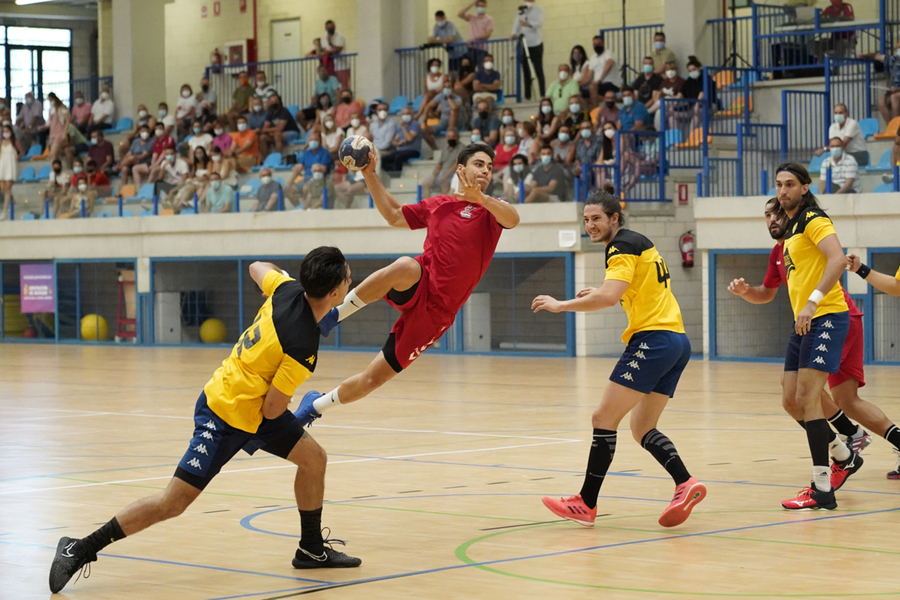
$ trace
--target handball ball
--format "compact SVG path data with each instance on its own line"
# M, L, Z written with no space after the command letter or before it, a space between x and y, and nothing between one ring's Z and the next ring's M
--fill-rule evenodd
M215 318L211 318L204 321L201 325L199 331L199 337L203 343L212 344L217 344L222 343L226 340L227 334L227 330L225 324L220 320Z
M85 316L81 319L80 326L82 340L89 341L105 341L108 337L108 326L106 320L101 316L94 314L90 314Z
M368 155L370 151L374 153L374 147L371 141L364 137L355 135L346 138L341 144L339 150L339 159L343 165L352 171L358 171L367 165L369 161Z

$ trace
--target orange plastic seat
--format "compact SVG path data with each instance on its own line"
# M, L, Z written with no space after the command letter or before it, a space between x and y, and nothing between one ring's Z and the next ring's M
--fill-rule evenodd
M695 128L690 134L687 140L675 145L674 148L679 149L687 149L700 147L702 143L702 134L703 136L702 128ZM708 138L708 143L712 144L712 139L710 135Z
M724 70L726 71L719 71L713 79L716 85L717 89L723 89L729 86L735 82L735 75L734 71Z
M882 133L878 133L874 135L874 139L883 140L892 140L897 137L900 126L900 117L894 117L888 124L885 131Z
M136 190L134 184L127 184L120 189L119 194L124 198L130 198L136 196Z

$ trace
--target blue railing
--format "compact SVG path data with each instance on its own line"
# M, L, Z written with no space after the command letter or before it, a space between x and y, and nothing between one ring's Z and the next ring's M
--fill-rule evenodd
M667 167L701 169L703 165L703 158L708 155L708 135L704 134L704 123L708 123L708 105L704 100L694 99L660 99L660 108L659 129L666 149Z
M666 148L661 131L619 131L616 137L616 155L619 161L620 177L620 192L622 199L628 202L670 202L665 196L666 156Z
M752 111L752 85L759 78L753 69L737 68L703 67L704 96L708 101L708 134L714 136L735 136L741 124L750 123Z
M830 106L841 103L846 105L850 116L857 119L870 118L872 114L873 99L878 95L873 93L875 61L865 59L826 57L826 70L825 91L828 97L828 102Z
M92 102L99 98L100 91L105 87L113 88L113 76L108 76L104 77L95 77L70 80L69 87L70 95L73 99L76 92L82 92L86 102Z
M716 158L708 157L704 159L703 180L703 195L707 197L744 196L744 187L743 164L740 158Z
M224 112L230 109L232 96L236 88L240 85L237 80L239 72L246 71L252 79L257 70L265 72L269 84L279 93L285 106L295 105L306 106L311 102L315 89L315 82L318 76L318 66L323 63L319 57L303 58L249 63L206 68L205 75L209 80L211 89L215 91L218 97L219 110ZM339 75L349 70L349 78L345 83L352 89L356 89L356 53L333 56L333 64Z
M436 58L442 61L442 72L456 71L461 56L468 56L473 66L477 68L486 54L491 54L494 59L494 69L500 73L504 96L520 99L521 82L520 61L517 40L496 39L479 42L470 46L465 43L419 47L401 48L394 50L398 54L400 70L400 94L407 97L411 103L415 98L424 93L424 81L428 71L428 62Z
M713 54L711 65L721 67L744 68L752 68L753 50L753 20L751 16L744 17L713 19L707 21L707 26L711 29L713 44L712 50Z
M782 121L783 131L786 138L784 142L784 149L789 159L804 163L809 159L812 152L827 145L827 136L832 114L827 92L782 90Z
M881 53L885 54L895 47L895 43L900 37L900 1L896 0L879 0L879 10L880 22L882 29L881 35L882 43Z
M738 156L742 162L743 168L743 190L752 195L758 194L763 195L768 194L769 188L765 182L766 176L762 173L774 174L776 167L787 158L784 151L785 143L785 130L783 126L778 124L745 124L738 130L737 147Z
M639 68L642 63L644 57L652 54L654 50L654 36L656 32L664 32L664 24L654 24L619 28L601 29L598 34L603 36L606 48L610 49L619 59L623 82L628 83L640 74Z
M594 164L590 165L582 165L581 171L576 180L576 189L575 202L583 202L592 193L600 189L604 182L612 182L617 194L619 194L621 187L621 181L619 165L617 164L605 165Z

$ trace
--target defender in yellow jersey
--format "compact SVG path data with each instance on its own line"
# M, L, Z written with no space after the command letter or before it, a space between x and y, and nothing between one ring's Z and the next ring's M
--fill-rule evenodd
M624 216L618 200L605 190L589 197L584 209L585 228L594 243L606 243L606 279L601 287L582 290L573 300L559 301L549 296L539 296L531 303L534 311L595 311L621 303L630 322L622 338L628 345L612 373L600 403L592 418L593 438L582 492L568 498L543 498L543 504L555 514L583 525L593 526L596 515L598 493L613 459L617 440L617 426L630 410L632 435L671 475L676 485L674 498L658 520L661 526L670 527L683 523L706 494L705 486L690 476L674 445L666 435L657 430L657 423L690 358L691 346L685 332L679 306L671 291L669 269L651 241L642 235L624 228Z
M250 275L267 297L254 322L245 331L232 352L205 387L196 404L194 438L164 492L132 503L99 529L83 539L61 538L50 570L49 583L52 593L60 592L76 572L97 559L97 553L111 543L138 532L161 521L180 515L199 495L220 470L246 443L259 441L264 450L298 465L294 490L301 521L301 538L292 563L297 569L357 567L362 561L332 549L322 535L321 518L324 494L325 453L287 408L296 389L316 368L319 337L318 321L330 310L342 303L350 287L350 269L338 248L322 247L312 250L301 263L299 283L271 264L256 262L250 266Z
M820 397L829 374L839 372L844 343L850 326L849 310L838 280L848 264L830 219L818 205L816 198L809 190L811 180L804 166L785 162L776 169L776 197L788 218L784 246L784 260L789 294L795 318L795 329L790 338L785 359L783 389L786 404L792 400L795 408L801 411L813 463L813 482L794 498L782 501L782 506L789 510L835 509L837 505L831 483L833 469L854 472L862 465L862 459L835 435L825 418ZM835 460L834 466L829 467L829 452Z

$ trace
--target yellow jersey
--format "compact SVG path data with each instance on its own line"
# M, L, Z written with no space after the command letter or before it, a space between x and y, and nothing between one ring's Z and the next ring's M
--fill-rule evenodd
M795 320L806 304L810 295L817 287L825 270L827 259L817 246L822 240L836 233L831 220L821 208L810 207L797 213L788 223L784 246L784 261L790 298ZM817 318L823 315L849 311L839 280L834 285L819 303L813 318Z
M671 291L670 284L670 275L665 262L649 239L639 233L622 228L606 247L606 278L627 282L629 285L620 301L628 317L629 324L622 337L623 342L628 343L631 336L638 332L652 330L660 330L685 333L680 307Z
M900 268L898 268L898 270L895 276L896 279L900 280Z
M274 270L266 273L261 288L267 298L250 327L245 331L229 356L216 371L204 388L209 408L231 426L254 434L263 420L262 408L265 398L271 386L291 397L297 389L315 370L319 341L318 325L299 282Z

